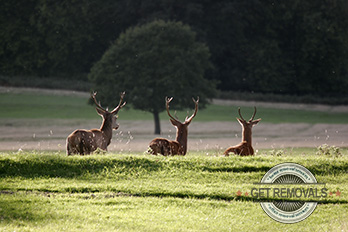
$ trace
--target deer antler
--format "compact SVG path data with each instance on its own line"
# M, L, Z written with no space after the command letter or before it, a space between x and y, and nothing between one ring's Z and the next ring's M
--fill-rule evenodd
M256 108L254 105L254 112L252 116L249 120L250 123L254 118L256 114ZM240 110L240 106L238 109L239 116L240 116L242 120L246 121L242 116Z
M96 99L97 92L93 92L91 95L91 96L95 103L98 108L104 111L106 111L106 109L105 109L100 105L100 101L99 104Z
M192 99L195 104L195 110L191 117L188 118L188 115L185 119L185 123L190 123L195 116L196 116L198 109L199 96L197 96L197 100L196 101L193 97Z
M199 98L198 96L196 101L193 97L192 99L195 104L195 110L191 117L188 118L188 115L187 118L186 116L185 123L187 123L191 122L194 117L196 116L198 110L198 106ZM166 104L166 109L168 114L171 119L177 122L180 122L177 117L175 111L175 118L170 114L169 107L169 103L172 101L173 97L169 98L167 97L165 98Z
M169 117L173 120L179 122L179 120L175 118L170 114L169 107L169 103L172 101L173 97L170 98L166 97L165 96L166 105L166 109ZM176 117L176 114L175 115Z
M252 121L254 118L256 114L256 107L254 105L254 112L252 116L249 121Z
M120 95L120 100L118 106L116 106L114 110L113 109L111 113L113 114L117 114L120 109L127 104L126 103L125 101L122 105L122 102L125 95L125 92L121 92Z
M239 115L242 120L245 121L246 121L242 116L240 111L240 107L239 106L238 111Z

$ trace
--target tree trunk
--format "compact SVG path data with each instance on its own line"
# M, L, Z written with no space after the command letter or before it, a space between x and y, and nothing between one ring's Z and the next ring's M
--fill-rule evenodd
M161 132L160 123L159 112L155 111L154 113L153 111L155 126L155 131L154 133L159 135Z

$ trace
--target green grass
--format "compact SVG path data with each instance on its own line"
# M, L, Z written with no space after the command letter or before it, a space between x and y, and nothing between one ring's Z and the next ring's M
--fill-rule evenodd
M38 119L42 118L67 119L96 119L99 117L96 113L93 106L87 104L88 98L72 96L64 96L44 95L37 93L24 93L20 94L8 93L0 93L0 118L5 119L11 118L16 119ZM348 123L348 113L340 113L312 111L281 109L266 108L258 107L256 118L262 118L262 122L277 123L328 123L343 124ZM239 106L230 106L210 105L205 109L199 110L195 120L198 121L230 121L235 122L238 115L237 110ZM122 109L119 114L120 120L154 120L151 113L130 109ZM252 107L243 107L242 111L245 118L249 118L253 111ZM182 121L187 114L192 115L192 108L187 111L182 111L178 112L178 116ZM161 120L167 120L168 117L165 111L160 114Z
M115 154L67 157L61 152L0 152L0 231L7 231L81 231L116 231L248 231L344 231L348 230L348 149L341 150L342 156L316 155L316 149L283 149L280 156L275 156L276 152L269 150L260 150L259 155L252 157L222 156L209 156L202 152L191 153L184 157L167 157L138 154L125 155ZM237 196L236 191L249 192L268 170L275 165L284 162L295 162L305 166L314 174L318 182L325 183L328 190L334 192L341 191L340 197L334 195L319 199L319 205L313 214L304 221L296 224L288 225L275 222L264 213L256 199L250 196Z

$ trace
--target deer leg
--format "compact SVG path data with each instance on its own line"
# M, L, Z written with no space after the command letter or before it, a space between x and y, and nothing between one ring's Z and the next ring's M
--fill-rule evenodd
M67 148L67 156L70 156L71 155L71 151L69 141L67 141L67 146L66 144Z
M239 155L244 156L248 156L249 154L249 148L244 148L241 150L241 154Z
M69 156L77 153L76 145L75 140L75 138L74 137L70 137L70 135L67 139L66 143L67 155Z
M254 155L254 151L252 147L248 147L247 150L247 155L246 153L247 156L252 155Z
M169 145L166 146L166 144L162 144L161 142L160 150L160 154L162 154L164 156L168 156L170 153L170 149L168 147Z
M150 144L152 145L149 145L148 153L152 154L153 155L157 155L158 152L157 147L155 144Z
M67 145L67 155L69 156L74 154L78 154L79 152L79 145L77 144L72 143L74 142L69 141L69 143Z
M254 155L254 150L251 146L250 149L250 153L248 154L253 155Z
M170 148L169 148L166 146L162 146L162 153L161 154L165 156L171 155L170 154Z
M184 150L183 146L179 146L178 153L180 155L184 156L185 154L184 155Z
M84 140L81 140L79 144L78 150L77 148L79 154L81 155L85 155L84 154L85 147L84 149L85 145Z
M229 153L235 153L235 148L233 147L228 148L224 153L224 156L229 156Z
M175 151L175 148L173 144L169 144L168 148L167 149L169 157L170 156L174 156L175 154L174 155Z
M243 146L245 147L241 147L240 152L239 151L238 155L243 156L248 156L253 154L253 150L249 147L247 147Z
M245 152L244 154L245 149L243 148L241 148L238 153L238 155L243 156L245 156Z

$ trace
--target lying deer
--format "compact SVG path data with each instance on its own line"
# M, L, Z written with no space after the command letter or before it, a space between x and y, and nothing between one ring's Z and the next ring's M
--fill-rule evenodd
M102 107L96 100L96 92L91 95L96 105L96 111L103 119L100 129L96 129L86 130L80 129L76 130L70 134L67 138L67 155L78 154L82 155L89 154L99 148L106 151L109 144L110 144L112 136L112 129L116 130L119 126L116 121L118 112L127 102L122 103L125 93L126 92L120 93L120 101L118 105L115 109L110 112Z
M252 127L258 123L261 119L253 120L256 114L256 108L255 106L254 111L254 112L252 116L249 121L246 121L242 116L239 108L238 107L238 111L240 118L236 118L242 126L243 130L242 131L242 141L238 145L228 148L224 153L225 157L230 155L228 154L232 152L238 155L245 156L253 155L254 151L252 145Z
M187 151L187 143L188 131L188 127L192 120L196 115L198 108L199 96L196 101L193 97L192 99L195 104L195 110L191 117L186 117L185 122L181 123L178 119L172 116L169 111L169 103L172 101L173 97L168 99L166 96L166 109L168 114L170 118L170 121L176 129L176 140L172 141L164 138L156 138L151 141L149 145L150 149L149 148L149 153L155 155L159 153L165 156L174 155L185 155Z

